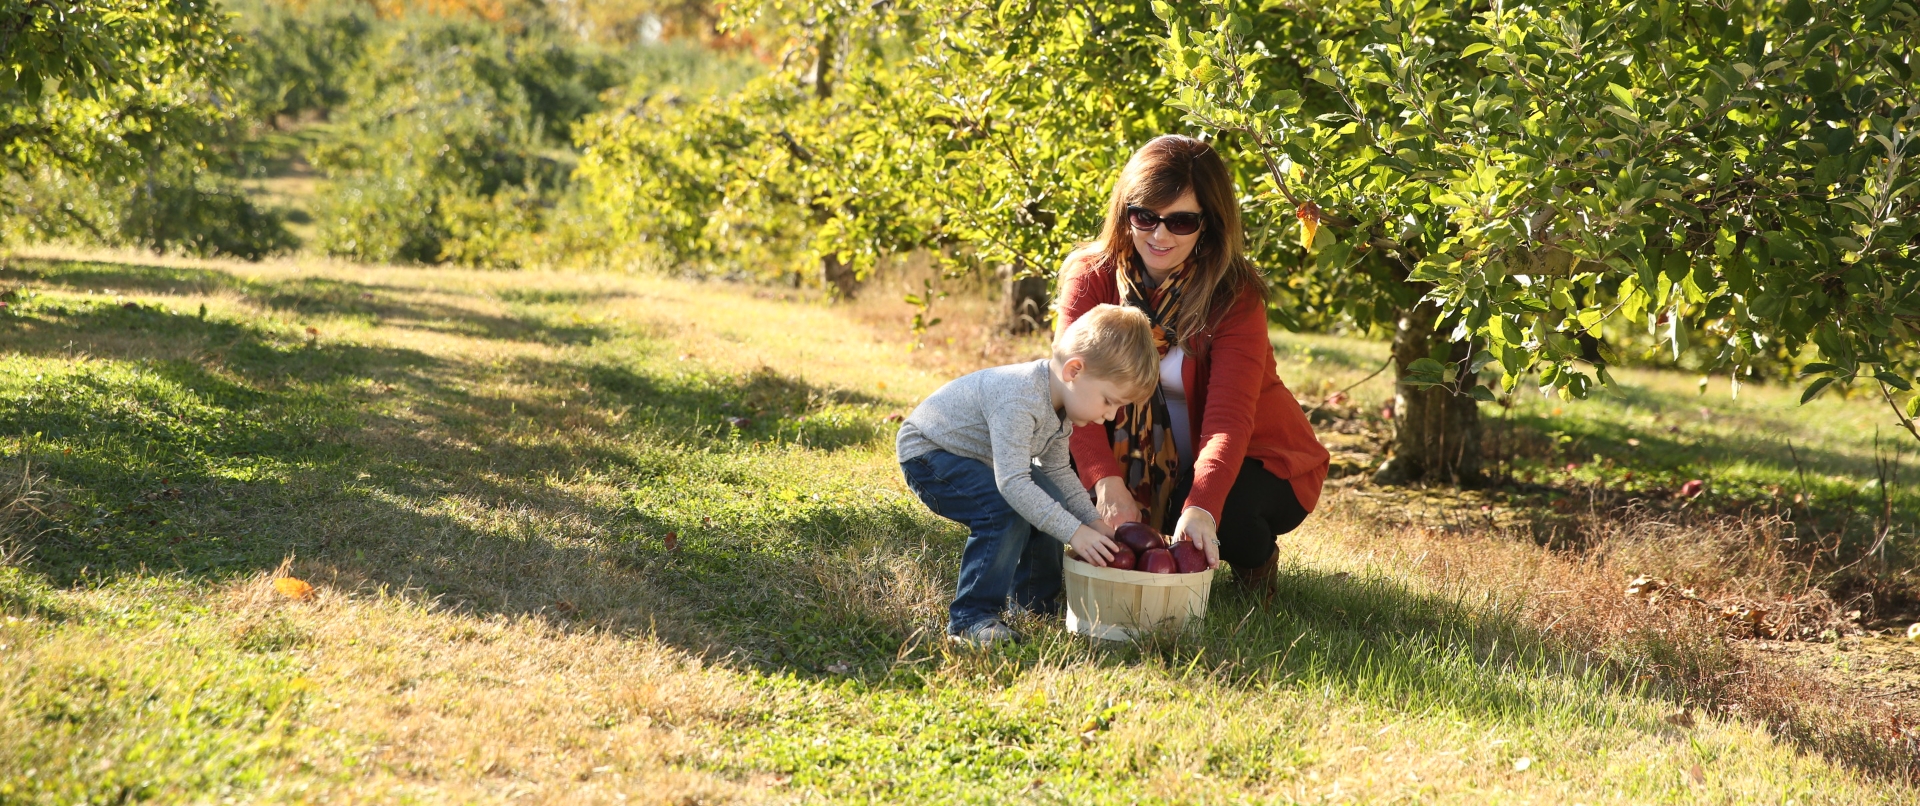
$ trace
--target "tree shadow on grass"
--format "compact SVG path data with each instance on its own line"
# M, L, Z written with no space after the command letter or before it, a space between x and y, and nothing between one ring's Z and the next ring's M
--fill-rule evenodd
M664 472L704 473L700 456L750 453L753 442L797 444L828 451L871 444L889 434L868 409L882 402L864 395L820 388L778 373L653 375L629 366L522 361L499 367L464 366L411 350L302 340L245 323L210 320L147 306L61 304L57 311L18 305L7 323L14 360L35 362L0 380L0 433L21 436L14 450L52 477L63 493L54 529L37 541L32 569L59 586L126 574L173 573L214 580L274 568L289 554L396 589L418 590L450 607L681 636L689 649L744 646L755 613L828 634L830 625L786 592L819 588L819 577L766 545L808 555L864 518L821 506L796 508L786 519L759 519L736 533L727 523L666 519L637 508L618 491ZM477 394L473 374L504 373L543 388L578 388L584 396ZM126 273L160 291L220 278L131 269ZM606 495L563 490L565 481L606 475ZM733 471L736 487L773 486L749 469ZM119 273L89 278L118 289L138 285ZM676 529L687 538L672 551L658 538Z
M1582 440L1581 451L1617 457L1632 457L1635 464L1667 465L1661 469L1697 468L1722 466L1739 463L1767 465L1783 475L1804 472L1817 474L1840 473L1859 479L1874 479L1876 471L1872 457L1817 443L1797 440L1790 450L1785 436L1797 432L1793 413L1771 414L1750 410L1724 415L1749 425L1727 435L1657 429L1638 430L1624 424L1586 417L1550 418L1538 415L1516 415L1514 424L1538 434L1561 432ZM1624 384L1616 389L1618 401L1599 401L1598 405L1631 406L1650 411L1676 413L1691 409L1686 396ZM1638 446L1627 443L1629 438L1639 441Z
M490 339L572 345L590 344L615 337L611 327L575 318L502 316L441 302L407 298L419 289L308 276L276 280L251 279L216 270L124 264L98 261L13 258L0 268L0 280L61 287L78 292L126 292L178 296L233 293L262 308L297 315L353 319L390 326ZM557 305L576 304L590 298L583 292L578 296L557 296Z

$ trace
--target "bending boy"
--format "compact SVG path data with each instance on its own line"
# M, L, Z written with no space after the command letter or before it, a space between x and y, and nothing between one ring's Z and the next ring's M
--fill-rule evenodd
M1074 426L1111 420L1122 407L1149 397L1159 379L1159 362L1148 317L1138 309L1100 304L1057 336L1049 359L976 371L946 384L922 402L904 422L898 434L897 451L907 483L934 513L969 527L955 598L950 607L948 634L955 642L984 646L1017 637L1000 617L1011 593L1016 606L1033 613L1058 613L1063 542L1072 546L1080 558L1101 566L1113 555L1112 526L1102 521L1070 466L1068 440ZM1034 539L1034 528L1055 539Z

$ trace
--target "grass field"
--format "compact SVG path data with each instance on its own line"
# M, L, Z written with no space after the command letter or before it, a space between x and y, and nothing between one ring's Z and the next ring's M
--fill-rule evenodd
M1812 583L1820 564L1784 542L1861 539L1873 471L1873 403L1833 398L1796 411L1776 387L1696 396L1691 377L1625 372L1626 397L1575 404L1523 397L1510 416L1512 486L1479 493L1378 490L1348 475L1302 529L1284 538L1281 593L1265 604L1221 582L1201 630L1128 644L1088 644L1051 623L1025 621L1026 643L986 654L954 651L939 639L963 531L926 513L899 481L888 420L963 368L1036 348L963 329L917 354L885 304L831 308L741 286L631 276L368 267L308 260L246 265L50 252L15 254L0 271L0 454L12 503L0 520L0 803L232 802L1465 803L1912 803L1900 680L1808 672L1869 643L1878 669L1911 664L1890 639L1852 630ZM1379 345L1340 337L1276 336L1285 376L1309 403L1366 375L1384 355ZM1710 615L1719 606L1758 607L1834 633L1812 650L1770 653ZM1363 466L1385 382L1361 385L1326 432L1345 461ZM1641 572L1690 586L1699 602L1624 600L1626 581ZM1686 478L1710 478L1710 497L1677 502L1666 491ZM1781 519L1808 499L1832 504L1820 526ZM1628 514L1598 506L1595 489L1648 499ZM287 575L317 588L295 600L274 588ZM1581 537L1576 546L1539 538L1540 524Z

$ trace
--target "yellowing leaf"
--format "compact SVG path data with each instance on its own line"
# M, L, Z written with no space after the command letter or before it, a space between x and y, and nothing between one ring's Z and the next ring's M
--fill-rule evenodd
M1302 247L1310 250L1314 248L1320 225L1321 212L1317 205L1311 202L1307 202L1297 207L1296 214L1302 225L1300 241Z
M282 577L274 580L273 586L277 592L291 599L298 601L304 601L312 598L315 592L313 586L302 580L292 577Z

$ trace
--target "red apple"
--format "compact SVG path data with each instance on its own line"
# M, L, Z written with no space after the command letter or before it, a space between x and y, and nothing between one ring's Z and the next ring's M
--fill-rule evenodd
M1192 540L1182 540L1172 545L1170 552L1175 562L1177 573L1187 574L1206 570L1208 566L1206 555Z
M1172 553L1163 548L1153 548L1141 554L1138 563L1138 570L1158 574L1170 574L1175 572L1176 564Z
M1115 531L1114 540L1129 547L1137 553L1166 547L1165 539L1154 529L1144 523L1134 522L1121 524Z
M1135 570L1137 562L1137 557L1133 551L1124 545L1116 544L1114 552L1106 567L1124 570Z

